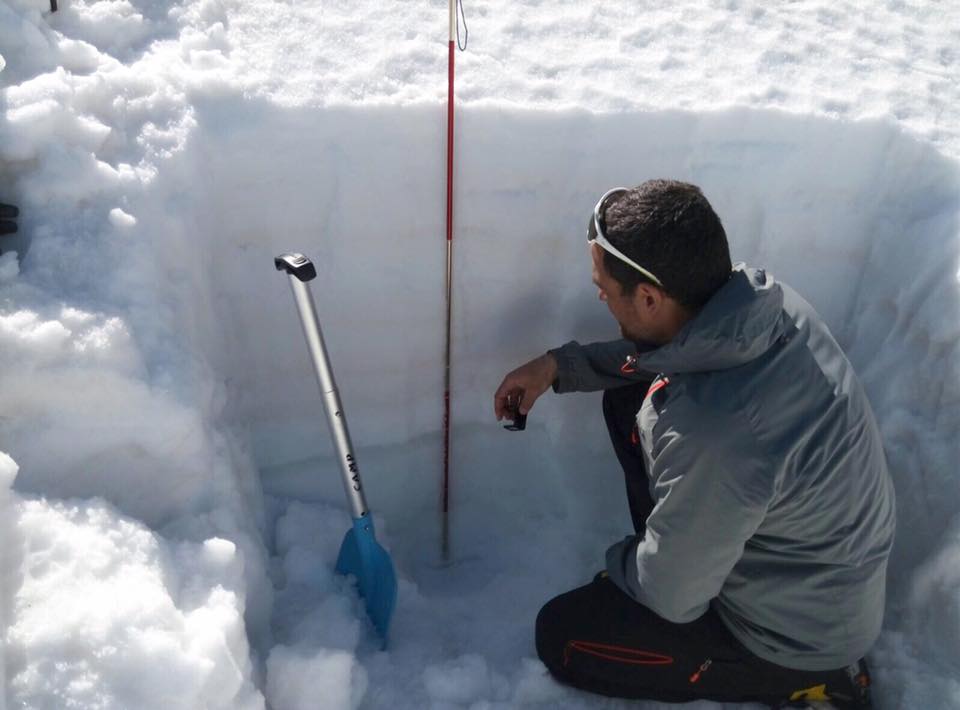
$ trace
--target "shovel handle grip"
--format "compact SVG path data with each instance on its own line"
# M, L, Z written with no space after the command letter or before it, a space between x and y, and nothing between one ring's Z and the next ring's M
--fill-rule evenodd
M317 276L315 267L311 261L303 255L298 253L285 253L278 256L274 259L275 268L279 271L284 271L289 275L295 277L302 282L307 282L314 279Z

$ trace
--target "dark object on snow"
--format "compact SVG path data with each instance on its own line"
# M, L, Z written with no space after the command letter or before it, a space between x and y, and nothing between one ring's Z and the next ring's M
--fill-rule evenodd
M521 431L525 430L527 415L519 412L519 400L515 401L508 397L508 417L514 421L510 424L504 425L504 428L509 431Z
M364 598L369 616L386 644L388 628L397 598L397 581L390 556L376 541L373 520L365 499L358 466L348 431L344 412L336 386L308 282L316 277L316 271L311 261L301 254L284 254L275 258L275 268L287 273L321 390L329 427L339 459L344 487L353 517L353 527L346 533L340 549L336 567L337 573L355 576L359 594Z
M527 415L518 413L512 414L513 423L511 424L504 425L504 428L509 431L521 431L525 430Z
M51 13L52 12L56 12L58 9L58 5L57 0L50 0Z
M17 232L18 228L17 224L13 221L19 214L19 210L16 206L2 203L0 203L0 235L10 234Z

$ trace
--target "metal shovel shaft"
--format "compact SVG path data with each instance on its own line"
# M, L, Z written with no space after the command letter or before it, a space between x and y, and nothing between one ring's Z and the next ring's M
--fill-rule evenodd
M353 513L353 526L346 534L341 545L336 564L336 573L355 576L359 595L364 598L368 614L386 646L390 621L397 601L397 579L389 553L376 541L373 520L368 510L357 464L348 430L310 290L307 282L316 277L316 269L310 260L301 254L286 253L274 258L275 267L289 275L294 298L322 394L329 427L338 454L344 487Z
M323 397L325 412L340 464L345 491L351 506L353 518L361 518L369 514L357 463L335 381L329 362L329 358L308 284L289 273L289 279L305 336Z

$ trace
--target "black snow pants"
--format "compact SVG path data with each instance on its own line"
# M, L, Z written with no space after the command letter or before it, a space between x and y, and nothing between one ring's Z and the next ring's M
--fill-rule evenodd
M565 684L609 696L677 702L706 699L722 702L757 702L776 707L803 700L829 700L838 708L869 708L869 677L865 664L829 671L805 671L786 668L759 658L738 642L712 608L697 620L684 624L671 623L626 595L602 573L589 584L556 597L542 608L536 622L536 651L553 676ZM647 383L605 391L602 407L613 445L624 471L630 511L637 534L642 535L653 503L648 490L645 468L635 428L635 416L647 391Z

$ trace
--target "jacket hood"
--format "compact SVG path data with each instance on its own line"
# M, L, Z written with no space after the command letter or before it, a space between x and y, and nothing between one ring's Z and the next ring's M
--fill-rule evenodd
M784 334L783 305L783 290L764 270L748 268L738 263L727 282L669 343L650 351L649 344L638 343L637 365L646 370L668 374L724 370L742 365L755 359L767 351Z

